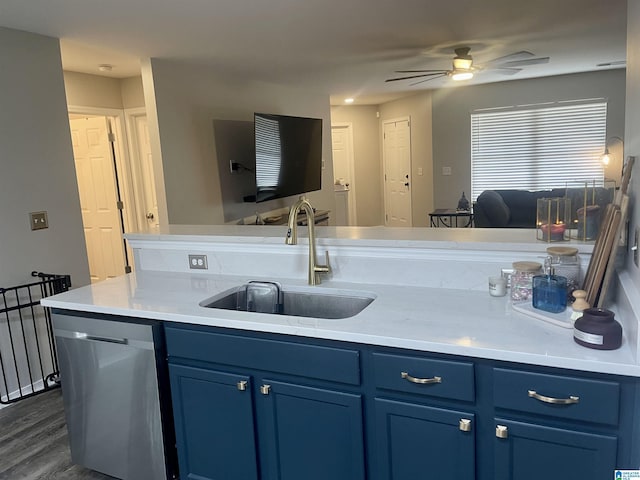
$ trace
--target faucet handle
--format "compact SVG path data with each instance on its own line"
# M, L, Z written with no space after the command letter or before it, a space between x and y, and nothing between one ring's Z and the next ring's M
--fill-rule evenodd
M325 250L325 265L315 265L314 269L315 273L331 273L331 269L329 257L329 252Z

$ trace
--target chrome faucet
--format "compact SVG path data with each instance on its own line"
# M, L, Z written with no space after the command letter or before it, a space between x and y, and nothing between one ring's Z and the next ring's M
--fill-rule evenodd
M297 218L300 210L304 210L306 214L309 240L309 264L308 281L309 285L316 285L320 284L319 273L330 273L331 269L329 265L329 254L325 251L326 265L320 265L316 263L315 228L315 216L313 208L308 200L302 196L290 209L288 221L288 228L286 238L286 244L291 245L297 244Z

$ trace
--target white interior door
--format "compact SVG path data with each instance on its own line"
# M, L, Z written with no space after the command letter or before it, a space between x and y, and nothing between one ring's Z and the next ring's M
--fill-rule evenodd
M94 282L125 274L125 263L121 216L118 207L117 189L111 143L109 143L107 117L88 117L79 119L70 120L71 132L78 184L91 281Z
M410 124L409 118L404 119L385 121L383 125L383 149L385 189L385 225L390 226L412 226L411 183L411 157Z
M158 205L155 186L155 181L150 142L147 119L146 115L137 115L133 117L133 123L135 139L135 151L137 158L133 157L132 161L137 164L137 172L136 191L140 192L139 197L141 204L139 210L144 217L140 221L140 225L146 225L150 231L158 231L159 227L158 210Z
M340 205L346 205L348 210L345 216L347 225L357 225L355 189L355 171L353 145L352 124L332 124L332 148L334 179L336 181L341 180L349 187L345 191L341 191L338 195L347 195L348 199L342 201Z

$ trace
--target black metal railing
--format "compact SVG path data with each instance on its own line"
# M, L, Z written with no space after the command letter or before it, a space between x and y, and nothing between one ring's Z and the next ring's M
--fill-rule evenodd
M0 404L9 404L59 386L58 362L52 327L50 310L40 304L40 299L66 291L71 287L70 276L32 272L31 275L40 279L28 284L0 289Z

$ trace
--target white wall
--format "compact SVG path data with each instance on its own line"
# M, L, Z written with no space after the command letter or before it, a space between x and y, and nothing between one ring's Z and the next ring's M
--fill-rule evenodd
M356 186L356 202L358 226L375 226L384 224L384 201L381 176L382 172L382 167L380 151L380 124L377 114L378 106L362 106L350 105L331 107L331 122L336 123L351 123L353 128L353 143Z
M317 209L335 210L330 129L330 112L328 95L289 85L285 86L251 81L226 80L213 70L189 66L168 60L152 59L142 63L142 74L150 129L158 133L151 132L152 153L157 166L161 166L163 180L156 181L158 188L163 189L166 200L166 214L160 206L160 223L181 224L225 224L215 146L213 126L214 119L225 120L253 121L253 112L259 112L323 118L323 156L325 163L322 179L322 191L307 195ZM248 212L273 210L293 203L294 198L247 205Z
M625 95L625 71L621 69L533 79L519 80L472 86L464 86L436 90L433 95L433 145L434 167L435 208L454 208L462 190L469 193L471 182L470 141L470 113L476 109L538 103L561 100L570 100L590 98L606 98L608 102L607 136L624 136ZM452 176L442 176L442 166L451 166Z
M2 72L0 76L0 203L0 287L7 287L33 280L28 276L32 270L71 274L74 286L89 284L88 267L74 166L58 39L50 38L0 27L0 57L2 61ZM48 211L49 229L30 231L29 212Z

